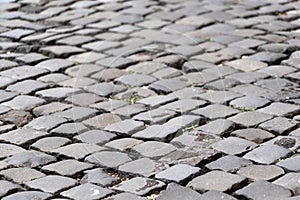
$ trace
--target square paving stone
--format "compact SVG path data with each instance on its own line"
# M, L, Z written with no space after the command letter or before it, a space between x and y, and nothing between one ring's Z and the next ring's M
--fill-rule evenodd
M48 135L48 133L43 131L38 131L30 129L22 128L23 129L19 129L11 131L8 132L0 135L0 140L3 141L12 143L18 145L22 145L27 144L32 141L36 140L40 138Z
M212 171L197 177L190 181L187 186L192 188L200 192L204 192L210 190L214 190L224 192L229 191L237 187L243 182L246 180L244 177L220 171Z
M223 104L238 97L241 97L241 95L239 94L227 91L209 91L209 92L199 95L201 99L207 100L213 103L222 104Z
M152 139L150 140L165 141L169 141L175 136L178 131L178 127L171 126L165 125L151 125L147 127L147 128L132 135L132 137L147 140Z
M260 109L257 111L265 113L272 115L283 116L288 116L293 115L299 112L300 111L300 107L297 105L290 104L278 102L275 102L268 106Z
M300 168L299 164L300 160L300 156L296 156L298 155L294 156L289 158L287 158L277 163L276 165L285 169L292 172L300 172Z
M174 183L169 183L166 189L166 190L161 191L158 197L157 196L157 200L170 200L168 199L177 200L187 199L190 200L199 200L201 197L201 195L195 191L189 188L178 185Z
M50 176L43 177L26 183L26 186L30 187L28 188L38 189L51 194L57 193L62 190L68 189L68 188L73 186L76 184L76 180L66 177L54 175L48 175ZM48 184L51 183L53 184Z
M250 165L252 165L252 162L248 160L238 157L236 156L229 155L222 157L217 160L210 163L205 166L206 167L211 170L222 170L226 172L234 173L235 172L241 168Z
M82 88L84 88L86 86L91 85L96 83L97 82L93 79L85 77L75 77L77 78L72 78L58 83L58 85L65 87Z
M76 63L80 63L84 64L85 63L93 63L98 60L104 58L105 56L104 54L98 53L92 51L90 52L86 52L79 54L74 55L69 57L68 60L70 60Z
M117 139L112 141L105 144L105 147L108 147L122 151L126 151L131 149L135 146L144 142L141 140L136 139L132 138L120 138L122 139Z
M28 94L37 91L37 90L46 88L48 85L42 82L34 80L24 80L24 81L16 83L16 84L11 85L6 88L7 90L17 92L21 94Z
M72 77L86 77L90 76L95 73L97 72L101 72L104 68L104 67L98 65L92 64L79 64L72 67L68 67L65 71L66 74Z
M0 69L1 71L15 67L19 64L16 63L8 60L2 59L0 61Z
M230 120L237 124L247 127L252 127L257 126L257 125L273 118L272 115L267 114L254 111L255 112L243 112L236 115L232 117L231 117L227 119Z
M199 200L208 200L206 199L213 200L221 200L219 199L226 200L237 200L237 199L225 193L218 191L213 190L209 191L205 193L204 193L200 196Z
M103 112L110 112L114 110L125 106L129 104L129 102L124 100L117 100L113 99L109 99L106 101L101 102L94 104L90 105L91 108L95 108Z
M231 121L223 119L217 119L199 127L196 129L207 133L209 133L214 134L219 136L223 136L226 135L234 129L235 125Z
M134 178L126 181L125 181L120 184L113 187L113 189L118 191L127 192L139 195L145 195L149 193L154 190L156 190L164 186L165 185L163 182L147 178L137 177Z
M127 74L129 75L124 75L114 80L118 83L131 86L131 87L135 87L140 86L147 85L157 80L153 77L148 75L136 74Z
M95 184L103 186L109 186L119 181L119 178L115 177L112 176L106 173L104 169L101 168L98 168L94 169L88 170L83 173L85 174L83 177L80 182L81 184L88 183Z
M10 101L3 103L2 104L2 105L10 107L16 110L23 110L27 111L32 109L35 107L45 103L46 101L43 99L37 97L25 95L19 95Z
M154 159L158 159L176 150L177 148L174 146L173 145L161 142L153 141L148 141L137 145L132 149L136 152L137 152L143 156Z
M72 176L85 170L93 167L93 165L92 164L80 162L76 160L65 160L58 162L43 166L41 169L45 171L52 172L54 172L60 175L65 176Z
M10 192L15 191L20 189L20 186L18 185L5 180L0 180L0 197L4 196Z
M240 137L250 141L254 142L258 144L263 143L263 142L272 138L275 137L273 134L267 131L259 129L253 128L245 128L247 129L242 129L231 132L231 134L229 135L233 136Z
M110 124L120 122L121 120L122 119L118 116L110 113L103 113L105 114L98 115L89 119L83 121L83 125L84 124L87 126L93 127L94 128L103 129Z
M81 121L87 119L87 118L95 116L97 112L97 110L89 108L83 107L73 107L69 109L61 112L58 112L52 115L53 116L60 118L62 117L69 120L77 121Z
M296 71L297 70L293 68L288 66L280 65L273 65L271 66L270 66L266 68L264 68L258 71L259 72L268 74L275 77L281 77L288 74Z
M43 116L36 118L26 125L25 127L31 128L37 130L45 130L47 131L56 127L61 124L65 122L67 122L67 120L63 118L59 117L57 117L49 115L50 116Z
M32 199L36 199L34 198L44 200L49 198L52 196L48 193L47 193L36 191L25 191L21 192L18 192L7 196L2 198L4 200L15 200Z
M41 139L32 144L31 147L32 147L41 151L50 152L50 151L65 145L71 142L71 140L67 138L61 137L45 137Z
M291 190L294 194L298 194L299 190L299 181L300 173L299 173L292 172L288 173L274 181L273 183L279 185L283 187Z
M84 143L95 144L100 145L110 141L112 139L116 137L116 134L111 133L109 132L98 130L89 130L89 131L82 133L72 138L74 139Z
M193 114L201 115L205 117L213 120L215 119L228 117L236 114L240 112L240 111L237 110L230 107L223 105L215 104L213 105L209 105L205 107L197 109L197 110L192 111Z
M170 110L181 113L181 114L188 113L190 111L203 106L207 104L207 102L206 101L191 99L183 99L170 103L169 103L165 105L160 107L162 108Z
M137 100L137 104L138 103L144 104L150 107L155 108L159 106L160 105L162 105L176 100L176 97L171 96L167 95L154 95L156 96L151 96Z
M284 132L288 132L292 129L297 125L296 121L294 121L284 117L277 117L275 118L270 120L263 123L259 125L259 127L266 130L270 132L272 132L276 134L281 134L279 135L286 133Z
M162 63L156 62L144 61L146 62L137 63L139 64L132 65L125 70L131 71L137 73L146 74L150 74L163 68L165 68L168 66Z
M43 90L36 92L36 95L43 97L44 99L53 100L60 100L64 98L66 98L71 95L74 94L78 93L81 90L76 88L59 87L57 88L52 88Z
M227 65L236 69L247 72L252 71L256 71L256 70L264 68L268 66L266 63L250 59L246 58L248 59L240 59L224 63Z
M26 151L26 150L18 146L9 144L1 143L0 144L0 158L6 158L13 155Z
M123 75L127 73L126 72L122 70L115 68L107 68L103 70L92 75L91 77L99 81L110 81Z
M269 100L261 97L253 96L245 96L231 101L229 105L230 105L236 108L241 109L247 109L251 110L252 109L256 109L262 107L266 105L270 102Z
M26 54L23 56L18 57L16 60L26 64L36 64L36 63L44 60L48 58L47 57L41 54L35 53L28 53L30 54Z
M264 145L259 147L244 155L243 158L251 160L258 163L265 164L271 164L277 161L277 160L287 156L290 152L290 150L284 148L277 145L273 145L271 144L269 145ZM272 152L272 154L269 153Z
M53 135L68 136L66 137L71 136L83 133L83 132L88 130L88 128L81 123L65 123L56 128L51 130L50 133Z
M180 90L178 90L174 92L167 96L174 96L175 98L182 99L199 99L199 95L202 93L204 93L204 90L202 88L198 87L187 87L189 88L184 88Z
M83 48L97 52L100 52L101 53L105 51L113 48L116 48L121 45L120 44L119 42L111 41L97 41L93 42L82 45L82 49Z
M122 85L115 85L111 83L103 82L105 83L100 83L93 85L92 85L85 87L85 91L86 90L89 92L94 93L100 96L104 96L103 97L115 94L123 91L126 90L126 87Z
M56 159L55 157L38 151L32 150L27 150L29 151L24 151L13 155L4 160L6 162L11 165L18 167L36 167L50 163L56 161Z
M86 157L85 161L88 162L108 168L116 168L121 165L128 162L132 161L132 159L125 153L123 153L115 151L103 151L101 152L97 152L87 157Z
M116 115L123 116L125 118L129 118L135 115L145 111L147 110L146 106L139 104L130 104L132 105L128 105L117 109L112 112L114 114L118 114ZM134 101L133 99L132 101Z
M280 200L284 198L284 197L288 197L292 195L292 193L287 189L283 187L264 181L260 180L262 181L256 181L241 189L236 191L236 194L239 195L243 196L250 199L257 200L261 199L270 200L276 200L274 199Z
M85 50L74 46L62 45L55 45L57 46L52 46L44 47L39 50L40 52L50 56L51 57L59 57L64 58L69 57L69 56L77 53L81 53L85 52Z
M279 167L272 165L249 165L239 169L239 170L237 173L248 178L256 181L259 180L264 180L269 181L274 179L284 174L285 173L284 170Z
M191 177L195 176L196 174L200 172L200 168L196 167L193 167L189 165L183 164L177 164L160 172L155 175L155 178L162 180L169 181L174 181L178 183L183 183L181 182L185 181Z
M107 131L113 132L119 135L124 135L126 136L131 135L136 132L144 128L144 123L142 122L129 119L110 124L105 127L104 130Z
M166 169L166 165L163 164L152 160L148 158L140 158L142 159L135 160L124 164L120 166L119 166L118 170L124 173L135 174L137 174L145 177L149 177L164 169L165 167Z
M109 58L105 58L100 60L95 63L101 65L102 65L102 66L110 68L116 68L121 69L125 68L130 65L135 63L136 62L132 60L127 58L121 57L107 57Z
M74 63L71 61L70 61L63 59L51 59L44 61L37 64L35 67L48 70L52 72L57 72L57 71L65 69L73 65Z
M257 144L253 142L241 138L235 137L229 137L212 144L212 146L213 148L224 153L231 155L236 155L241 154L245 152L249 151L253 149L257 146Z
M235 73L228 76L226 76L226 78L233 79L234 79L242 83L246 83L245 84L249 83L253 83L262 79L264 79L268 77L268 75L263 73L255 72L242 72L238 73Z
M25 167L26 168L11 168L4 170L1 171L0 174L8 179L13 181L19 184L23 184L26 182L39 178L46 176L45 174L34 169L29 168Z
M168 93L173 92L177 90L181 89L185 87L188 87L190 84L186 82L178 80L172 79L169 79L165 80L160 80L155 82L151 84L150 84L149 88L154 90L158 92Z
M266 142L260 145L265 145L274 144L285 148L293 151L299 148L300 144L300 138L296 136L278 136L274 138L273 139Z
M121 194L114 195L104 199L105 200L147 200L147 198L145 197L141 197L131 193L119 193Z
M60 155L64 155L64 156L76 159L82 159L88 155L93 153L99 151L103 150L104 148L94 144L78 143L74 143L69 145L61 147L60 147L51 151L52 153L56 153Z
M1 33L0 36L3 37L12 38L10 39L18 40L25 36L29 35L35 32L32 30L21 29L17 28L18 29L14 29L6 32Z
M50 73L52 74L45 75L38 78L36 79L39 81L41 81L49 84L53 84L55 85L60 82L64 80L66 80L70 78L70 77L64 74L60 73Z
M143 112L139 114L134 116L133 119L136 120L142 121L146 123L155 124L162 124L168 120L169 119L175 116L177 114L173 111L160 108L158 108L156 109L145 112Z
M72 36L58 40L58 41L55 43L60 44L75 46L80 45L85 43L90 42L93 40L94 40L94 38L89 36L73 35L75 36Z
M83 106L88 106L97 102L105 100L105 98L101 97L100 97L97 95L89 93L82 93L78 94L75 94L71 96L66 98L65 101L72 104L72 105Z
M77 200L83 200L81 199L90 200L94 200L102 198L111 194L114 193L113 191L96 185L88 183L82 185L74 187L68 190L61 193L62 196L71 198Z

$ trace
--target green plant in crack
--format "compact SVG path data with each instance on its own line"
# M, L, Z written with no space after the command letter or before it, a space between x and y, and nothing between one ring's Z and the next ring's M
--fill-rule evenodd
M193 126L187 127L182 129L182 133L184 133L188 132L192 130L195 130L196 126L195 125L191 125Z
M252 108L242 107L238 107L237 109L243 112L252 112L256 110L257 108L256 107Z
M129 100L129 101L131 105L136 103L137 100L143 98L140 96L133 96L135 97L131 97Z

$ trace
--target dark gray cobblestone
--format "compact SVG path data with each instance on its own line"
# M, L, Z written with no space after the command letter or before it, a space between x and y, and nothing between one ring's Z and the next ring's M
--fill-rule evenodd
M255 0L234 1L230 0L211 1L207 0L174 1L130 0L77 0L0 0L0 198L6 200L43 199L61 199L152 200L236 200L299 199L300 96L299 92L300 76L300 24L299 15L300 4L298 0L259 1Z

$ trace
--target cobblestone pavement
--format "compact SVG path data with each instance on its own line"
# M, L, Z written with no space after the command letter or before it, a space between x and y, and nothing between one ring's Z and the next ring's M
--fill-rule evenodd
M300 0L85 0L0 0L0 184L0 198L4 200L63 199L88 200L95 199L118 200L232 200L236 199L261 200L300 200L300 195L300 86Z

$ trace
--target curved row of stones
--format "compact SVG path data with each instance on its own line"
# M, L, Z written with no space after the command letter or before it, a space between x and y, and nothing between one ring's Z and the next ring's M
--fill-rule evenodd
M293 200L300 199L300 163L299 148L300 144L299 113L300 52L299 17L300 2L296 0L250 0L240 1L230 0L202 1L166 0L84 0L52 0L1 0L0 5L0 139L0 196L3 200L46 199L73 199L140 200L144 199L169 200L201 200L268 199Z

